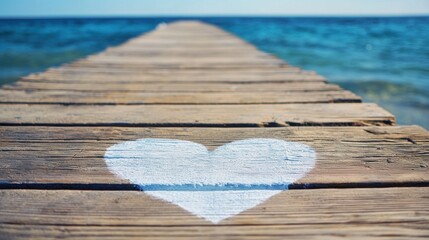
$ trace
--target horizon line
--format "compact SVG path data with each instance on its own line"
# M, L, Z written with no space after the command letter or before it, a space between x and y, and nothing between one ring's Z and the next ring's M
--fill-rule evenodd
M6 16L0 16L0 19L47 19L70 18L192 18L196 17L201 18L225 18L244 17L279 18L286 18L290 17L303 18L325 18L323 17L330 18L340 17L343 18L360 18L383 17L390 18L423 17L429 17L429 13L425 14L356 14L352 15L348 14L286 14L282 15L278 14L274 15L264 14L227 14L223 15L211 14L194 14L196 15L180 14L175 15L167 14L139 15L135 14L127 15L116 14L108 15L99 14L89 15L43 15L13 16L14 15Z

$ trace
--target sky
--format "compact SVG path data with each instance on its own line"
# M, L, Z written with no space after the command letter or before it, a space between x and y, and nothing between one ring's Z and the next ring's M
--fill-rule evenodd
M429 15L429 0L0 0L0 17L38 17L61 16L182 16L186 15L191 16L219 16L231 15L235 16L248 15L287 16L333 16L404 15Z

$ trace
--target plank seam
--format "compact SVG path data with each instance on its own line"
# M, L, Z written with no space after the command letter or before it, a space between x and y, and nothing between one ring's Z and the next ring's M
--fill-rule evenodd
M324 101L288 101L284 102L280 101L276 102L250 102L246 103L242 102L241 103L237 102L207 103L191 103L193 102L185 103L172 102L154 103L148 103L140 102L132 103L134 102L128 103L102 102L98 103L94 102L95 103L83 102L46 102L40 101L42 102L20 101L0 101L0 104L7 104L11 105L20 104L43 105L52 105L75 106L100 106L107 105L111 106L120 105L165 105L266 105L289 104L316 104L321 103L319 104L337 103L341 104L342 103L361 103L361 100L357 99L342 99L335 99Z
M314 122L292 122L288 121L284 122L266 122L258 124L259 123L218 123L220 124L212 123L83 123L85 124L79 123L22 123L0 122L0 126L38 126L61 127L151 127L174 128L180 127L195 128L258 128L285 127L289 126L294 127L325 127L356 126L394 126L395 122L391 120L376 120L372 121L368 120L369 121L351 122L326 122L322 123Z
M132 184L119 184L97 183L9 183L4 181L0 183L0 190L24 189L43 190L80 190L103 191L144 191L138 185ZM328 183L306 184L295 183L288 186L288 190L300 190L323 189L342 189L365 188L387 188L410 187L429 187L429 181L409 181L405 182L370 182L348 183Z

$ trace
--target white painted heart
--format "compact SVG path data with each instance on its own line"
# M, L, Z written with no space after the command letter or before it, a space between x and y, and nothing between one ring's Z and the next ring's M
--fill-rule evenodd
M274 139L257 138L235 141L224 145L212 151L208 151L203 145L188 141L169 139L146 138L120 143L112 146L107 149L104 156L107 165L111 171L120 177L128 180L132 183L140 186L143 191L148 194L175 204L196 215L215 223L253 207L261 203L275 194L287 189L289 185L302 177L314 167L316 159L316 153L312 148L304 144Z

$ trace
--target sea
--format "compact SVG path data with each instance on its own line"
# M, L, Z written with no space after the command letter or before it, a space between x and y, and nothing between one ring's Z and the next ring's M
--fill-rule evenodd
M198 20L214 24L238 36L255 45L260 49L283 59L291 65L295 65L307 70L313 70L326 77L329 82L337 84L361 96L365 102L373 102L377 103L395 115L399 124L417 124L429 130L429 17L238 17L136 18L118 18L98 18L0 19L0 85L16 82L20 77L81 58L87 55L102 51L108 47L118 45L131 38L152 30L159 24L182 19L191 20Z

